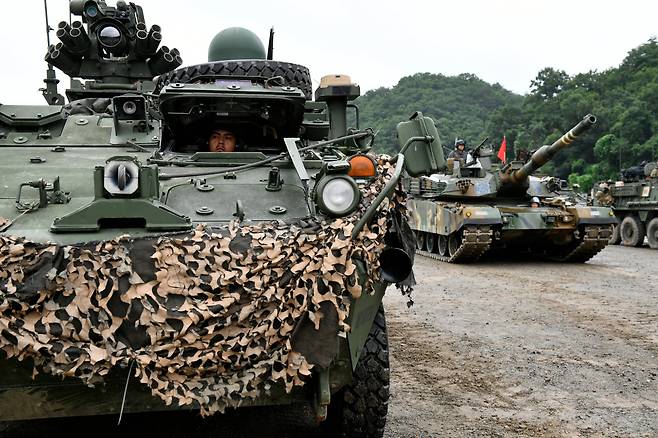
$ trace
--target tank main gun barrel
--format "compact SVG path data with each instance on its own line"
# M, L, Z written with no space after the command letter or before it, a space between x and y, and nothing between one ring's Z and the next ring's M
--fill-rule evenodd
M530 158L530 159L524 166L508 175L506 179L510 182L515 183L521 183L527 179L530 175L549 161L561 150L565 148L574 141L577 137L590 128L596 123L596 117L591 114L587 114L580 122L551 145L545 145L538 149Z

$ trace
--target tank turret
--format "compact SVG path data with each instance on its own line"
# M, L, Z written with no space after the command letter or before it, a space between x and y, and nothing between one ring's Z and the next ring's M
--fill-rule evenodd
M72 15L81 17L81 21L67 22L62 20L57 27L56 34L60 42L50 46L44 60L72 77L72 87L67 93L69 100L75 100L86 97L110 97L133 90L139 91L144 83L152 81L154 77L173 70L183 63L178 49L160 46L162 39L161 29L159 25L146 26L143 11L140 6L118 0L115 7L108 6L104 0L70 0L70 11ZM90 79L85 85L73 78Z
M596 117L591 114L587 114L580 122L551 145L545 145L538 149L521 168L514 170L509 165L502 168L499 175L502 183L522 184L526 182L528 177L549 161L560 151L565 148L570 144L581 134L593 126L596 122Z

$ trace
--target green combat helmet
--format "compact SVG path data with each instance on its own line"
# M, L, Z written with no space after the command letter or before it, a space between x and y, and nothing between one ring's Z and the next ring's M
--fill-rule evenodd
M407 164L408 177L403 182L411 197L409 201L410 223L416 234L418 250L424 255L447 262L472 262L492 248L511 253L526 253L559 261L572 262L585 262L606 246L616 219L609 208L588 206L584 200L563 181L553 177L535 175L536 171L597 121L593 115L588 115L552 145L541 146L530 158L504 163L493 163L493 148L484 141L477 147L469 151L465 159L453 158L444 159L443 155L428 158L433 164L433 175L416 174L412 161ZM400 144L403 148L413 136L439 141L438 132L432 120L417 112L410 120L399 124L397 129ZM406 151L421 142L416 139Z
M307 67L273 59L273 32L266 52L251 31L233 28L221 32L212 42L209 62L180 68L180 54L161 45L160 27L146 27L142 9L136 4L73 0L70 10L83 21L58 26L61 43L50 47L46 60L73 77L69 105L0 105L0 413L0 421L166 410L199 410L204 416L243 406L266 405L296 411L309 429L324 428L328 436L383 437L389 394L388 347L382 297L392 283L408 295L413 284L414 236L406 221L405 195L399 182L405 169L418 176L434 172L426 157L437 157L437 143L422 143L393 158L369 154L375 137L372 130L347 125L360 89L346 74L325 75L315 91ZM17 401L30 399L30 409Z

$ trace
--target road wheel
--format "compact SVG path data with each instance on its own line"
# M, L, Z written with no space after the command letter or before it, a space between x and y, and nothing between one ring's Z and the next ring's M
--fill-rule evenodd
M460 239L459 232L452 232L448 237L448 252L451 257L455 255L458 250L460 246Z
M609 240L609 244L614 245L619 245L621 241L620 228L620 224L617 224L613 225L611 236Z
M436 251L436 234L429 232L428 232L426 236L426 238L425 247L426 251L432 253Z
M658 249L658 217L652 219L648 224L646 233L649 245L653 249Z
M312 83L309 70L303 66L291 63L266 60L236 60L234 61L220 61L196 65L177 69L159 76L155 83L155 91L159 92L164 86L170 83L187 83L202 77L234 77L270 79L276 77L282 77L280 85L284 85L299 88L303 91L307 99L312 98Z
M622 244L628 246L638 247L642 245L644 241L645 231L644 225L638 217L634 216L628 216L622 220L620 227L620 232Z
M437 240L438 253L442 256L446 256L447 254L448 240L447 236L443 235L438 235Z
M353 374L353 380L351 384L332 396L327 419L321 426L326 437L358 438L379 438L383 437L390 393L389 382L390 377L388 343L384 310L381 303L365 345Z

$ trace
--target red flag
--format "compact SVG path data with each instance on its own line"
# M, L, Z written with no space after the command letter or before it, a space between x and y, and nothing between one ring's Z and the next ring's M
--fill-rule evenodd
M506 151L507 145L505 136L503 136L503 139L501 145L497 154L497 157L504 163L506 163Z

